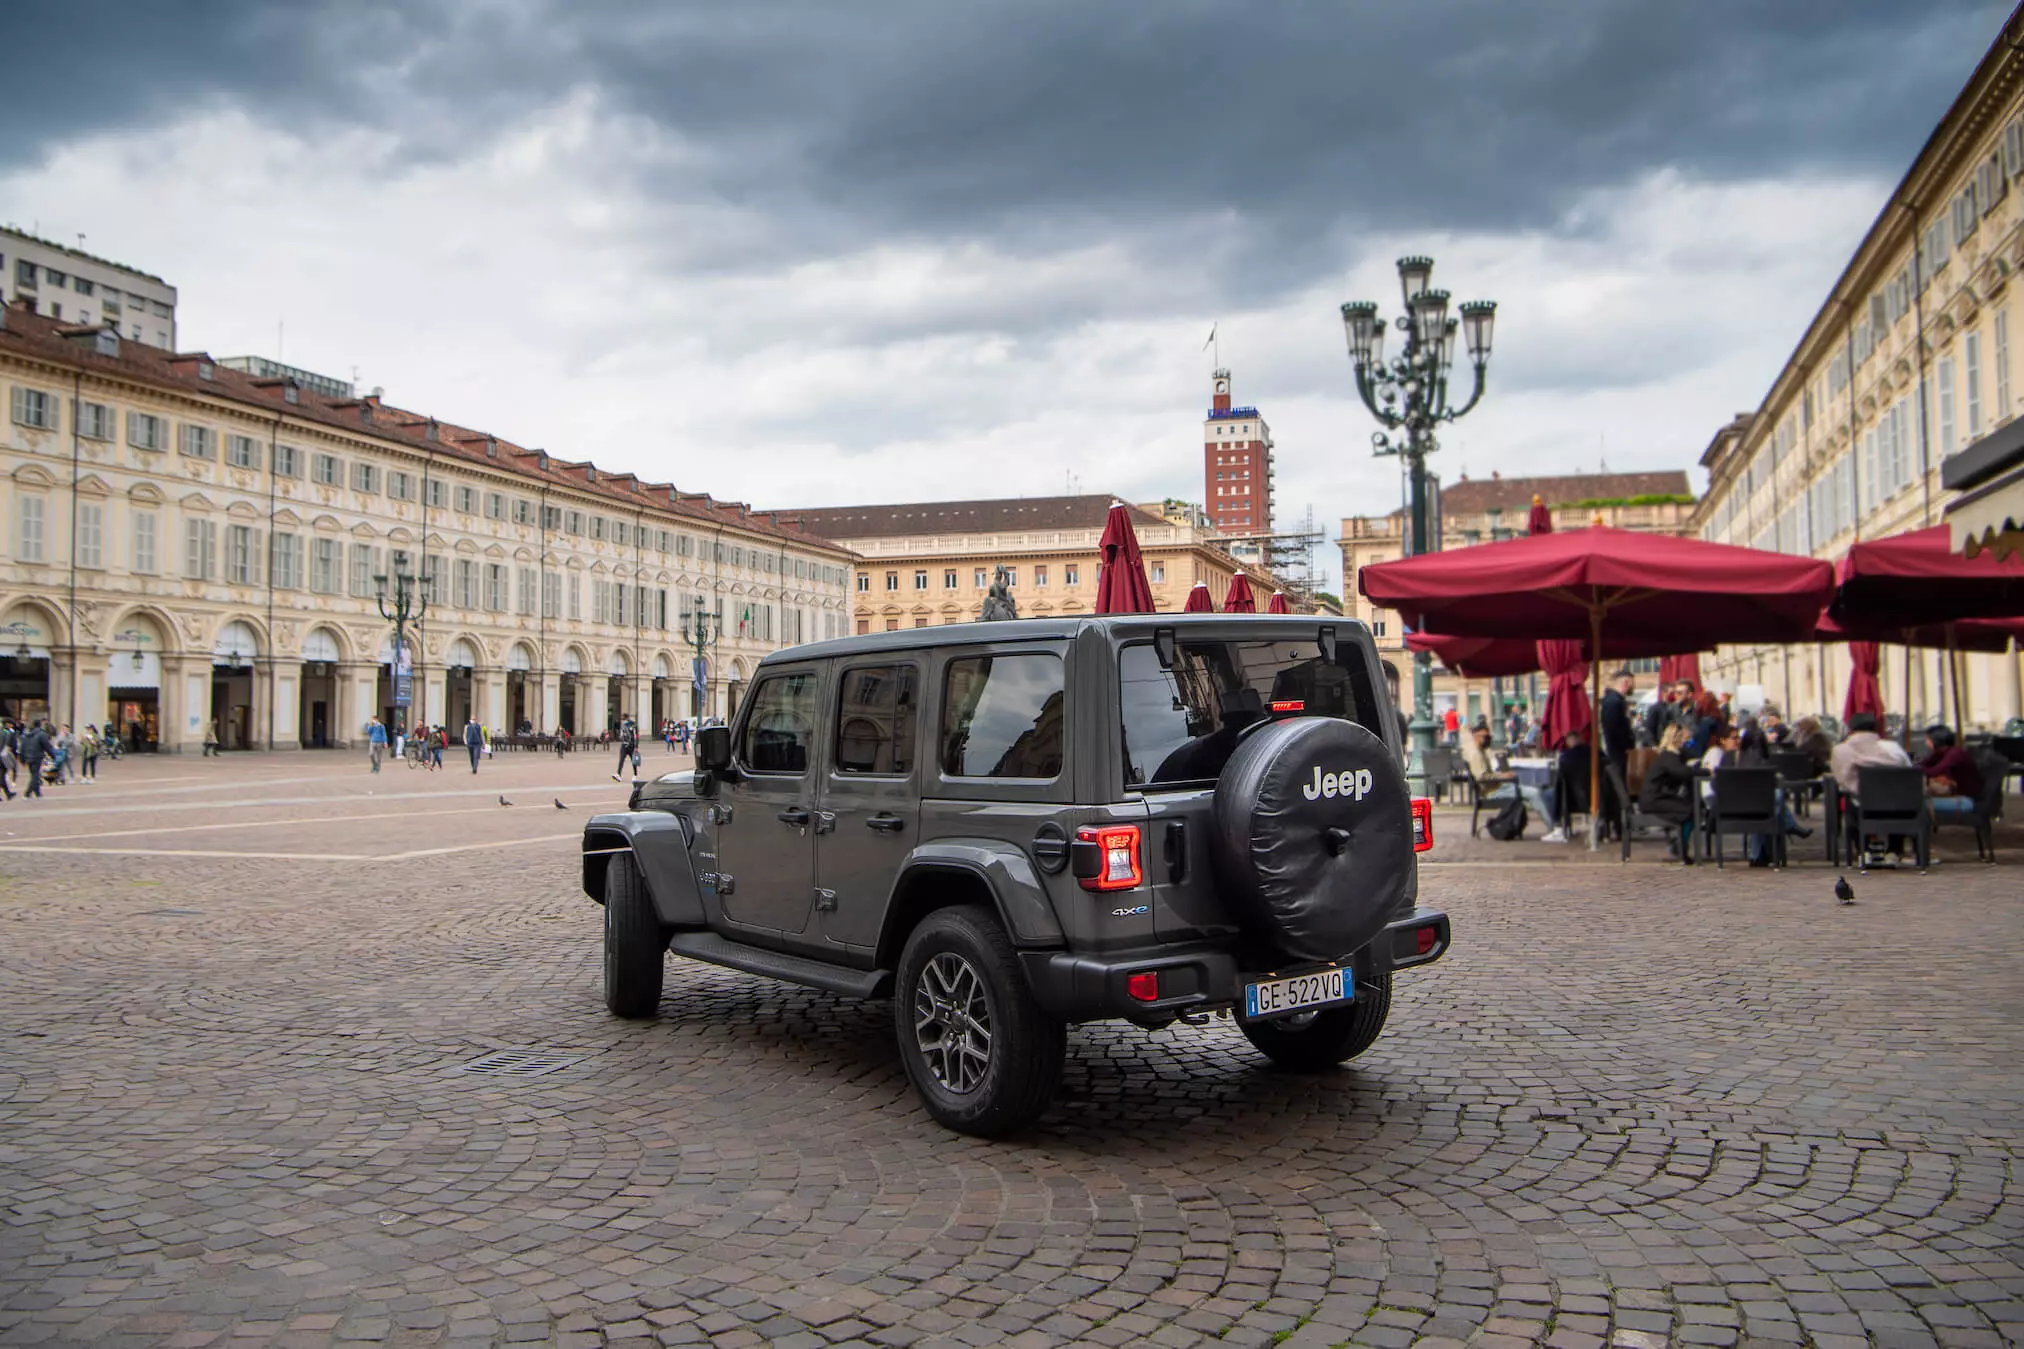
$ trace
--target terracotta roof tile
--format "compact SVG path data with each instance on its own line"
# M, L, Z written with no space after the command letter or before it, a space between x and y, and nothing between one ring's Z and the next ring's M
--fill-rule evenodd
M799 520L810 531L834 539L958 533L993 533L1023 530L1062 530L1102 528L1112 505L1122 500L1105 494L1049 497L1015 498L798 509L780 512ZM1168 522L1127 503L1136 527L1165 526Z
M1468 479L1442 485L1441 498L1443 514L1476 514L1496 506L1521 515L1530 508L1535 493L1551 508L1584 501L1621 499L1638 496L1665 495L1692 496L1691 487L1686 470Z

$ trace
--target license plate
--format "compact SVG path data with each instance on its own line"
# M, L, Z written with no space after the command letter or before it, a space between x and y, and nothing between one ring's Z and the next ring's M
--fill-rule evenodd
M1353 1000L1353 982L1345 978L1345 970L1338 968L1248 984L1245 988L1245 1015L1247 1019L1269 1018Z

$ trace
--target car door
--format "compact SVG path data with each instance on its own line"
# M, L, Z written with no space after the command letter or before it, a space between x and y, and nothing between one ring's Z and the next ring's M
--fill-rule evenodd
M732 774L722 789L722 804L729 807L728 820L720 810L717 829L718 891L726 919L733 926L786 937L805 931L814 902L817 784L826 667L820 661L764 667L745 703L733 734Z
M839 663L831 696L835 709L823 781L816 856L820 928L826 943L867 950L874 948L899 872L915 844L919 828L917 776L922 675L916 659L870 658L854 663Z

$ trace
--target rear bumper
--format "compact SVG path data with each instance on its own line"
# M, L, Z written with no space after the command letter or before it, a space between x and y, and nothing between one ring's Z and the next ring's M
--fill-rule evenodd
M1232 946L1207 944L1192 946L1161 946L1111 952L1021 951L1019 955L1036 998L1051 1014L1072 1022L1108 1019L1167 1019L1180 1012L1231 1006L1241 1002L1246 979L1266 973ZM1368 946L1349 959L1359 979L1368 980L1381 973L1429 964L1442 958L1451 942L1449 918L1438 910L1419 908L1407 917L1394 921ZM1127 988L1130 975L1158 973L1159 998L1148 1001L1132 997ZM1291 974L1312 966L1289 966L1270 973Z

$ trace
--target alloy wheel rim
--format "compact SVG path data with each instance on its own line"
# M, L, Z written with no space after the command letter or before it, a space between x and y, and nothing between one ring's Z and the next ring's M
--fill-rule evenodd
M957 1094L967 1094L980 1086L990 1067L994 1036L983 980L973 965L960 954L944 951L933 956L922 969L914 990L915 1028L918 1048L931 1074L944 1089Z

